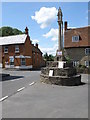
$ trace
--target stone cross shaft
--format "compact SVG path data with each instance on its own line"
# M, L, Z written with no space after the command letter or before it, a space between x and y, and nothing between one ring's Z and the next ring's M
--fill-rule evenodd
M59 24L59 28L58 39L58 50L60 51L62 47L61 44L62 44L61 41L61 24Z
M58 37L58 50L61 51L63 47L62 43L63 45L63 27L62 14L61 8L58 9L58 15L57 13L58 19L59 30Z

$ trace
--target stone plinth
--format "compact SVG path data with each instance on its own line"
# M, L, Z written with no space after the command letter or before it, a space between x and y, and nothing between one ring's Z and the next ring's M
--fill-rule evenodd
M48 75L49 75L49 71L52 70L53 70L53 76L69 76L67 77L72 76L78 74L76 73L76 69L74 68L65 67L67 68L60 68L62 69L55 67L45 67L47 68L43 68L41 71L41 74Z
M48 84L52 84L66 86L71 86L80 85L81 83L81 75L76 75L71 77L61 76L52 76L52 77L47 75L41 74L40 76L41 82L47 83Z
M63 61L65 62L61 61L63 62L60 62L64 64L63 68L58 68L60 67L59 64L60 61L56 61L52 62L51 63L49 62L47 63L47 67L43 68L41 71L40 79L42 83L43 82L50 84L54 84L58 85L69 86L80 85L81 83L81 75L77 75L76 69L72 66L72 63L70 63Z

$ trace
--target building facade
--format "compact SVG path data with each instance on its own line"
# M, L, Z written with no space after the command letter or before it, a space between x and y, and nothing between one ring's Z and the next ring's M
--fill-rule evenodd
M79 28L68 29L67 26L67 22L65 22L64 29L65 27L64 32L64 48L66 52L67 56L69 56L69 58L73 61L73 65L75 66L80 65L78 64L84 65L88 67L90 66L90 55L89 57L90 53L90 44L89 40L90 36L89 34L90 30L90 26Z
M23 69L38 68L42 67L44 65L44 61L42 55L42 53L38 47L38 45L37 43L34 47L34 43L33 45L28 34L28 30L27 26L25 30L26 34L18 35L3 37L0 38L0 51L2 60L1 58L0 60L1 66L4 68L18 68L22 69L23 67Z

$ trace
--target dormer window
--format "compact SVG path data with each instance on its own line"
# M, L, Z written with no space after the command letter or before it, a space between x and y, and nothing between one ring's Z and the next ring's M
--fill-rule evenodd
M8 47L6 45L4 48L4 53L8 53Z
M15 53L18 53L19 51L19 45L16 45L15 48Z
M79 36L72 36L72 42L79 42Z

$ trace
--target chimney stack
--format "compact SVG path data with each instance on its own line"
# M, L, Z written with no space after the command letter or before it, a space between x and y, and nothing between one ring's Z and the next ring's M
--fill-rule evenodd
M28 34L28 28L26 26L25 30L25 34L29 35Z
M66 32L67 28L67 21L65 21L64 24L64 29Z
M38 48L38 44L37 42L35 46Z

